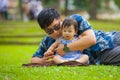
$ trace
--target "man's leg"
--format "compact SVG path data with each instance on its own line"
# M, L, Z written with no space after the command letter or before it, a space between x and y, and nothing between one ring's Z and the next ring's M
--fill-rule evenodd
M117 46L113 48L114 49L104 51L103 53L102 51L102 54L100 58L100 60L101 64L110 65L120 65L120 46Z
M89 59L88 55L81 55L79 59L75 60L78 62L83 63L81 64L86 64L87 63Z
M31 63L41 63L41 58L37 57L33 57L31 60Z

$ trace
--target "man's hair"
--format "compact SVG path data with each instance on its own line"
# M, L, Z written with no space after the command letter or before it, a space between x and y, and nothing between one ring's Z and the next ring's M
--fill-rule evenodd
M64 19L64 20L62 24L62 28L69 28L69 26L73 25L76 32L78 31L78 25L77 21L73 18L68 18Z
M60 14L54 9L50 8L46 8L42 10L39 14L37 18L38 23L41 28L44 29L48 27L53 21L55 19L59 19L60 18Z

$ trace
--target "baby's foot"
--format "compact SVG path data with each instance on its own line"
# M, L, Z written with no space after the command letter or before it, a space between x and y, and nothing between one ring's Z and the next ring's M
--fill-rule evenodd
M78 59L74 61L78 62L80 63L82 62Z
M61 63L68 62L68 60L61 60Z

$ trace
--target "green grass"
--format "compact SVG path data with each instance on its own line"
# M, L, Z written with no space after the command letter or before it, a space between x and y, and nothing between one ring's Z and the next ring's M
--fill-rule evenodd
M3 21L3 23L0 23L0 35L19 35L28 34L26 35L33 34L44 34L46 33L42 30L41 30L39 26L36 22L37 21L32 21L34 22L25 22L27 23L23 22L6 22L6 25ZM9 34L10 33L12 34Z
M0 25L0 35L1 39L0 37L0 42L19 42L24 43L24 42L28 43L32 42L32 43L36 42L40 42L45 35L46 35L44 31L42 30L41 30L36 21L26 22L22 22L18 21L20 22L4 22L1 24ZM37 37L34 37L35 36Z
M1 50L0 51L0 80L6 80L4 79L8 78L8 80L119 80L120 68L116 66L103 66L105 65L97 66L93 65L85 67L81 66L82 67L55 67L57 66L49 67L22 67L21 65L24 63L28 63L30 60L31 56L37 48L37 44L36 46L23 46L10 45L6 46L0 46Z
M49 67L22 67L21 65L25 63L29 63L32 55L37 49L39 45L39 44L37 45L0 45L0 80L120 80L119 76L120 74L120 67L118 66L114 66L96 65L92 65L85 67L86 66L74 67L59 67L55 66ZM34 42L41 41L42 38L45 35L45 32L39 28L39 27L35 21L31 21L33 22L22 23L24 22L7 22L7 24L5 23L0 23L0 36L10 36L21 35L36 34L43 35L43 36L37 37L32 38L34 37L27 38L23 37L19 38L12 38L3 37L5 38L0 38L0 41L13 41L30 42ZM109 21L90 21L90 22L95 29L100 29L105 31L109 31L116 30L120 31L120 23L117 21L113 22L113 23ZM13 28L9 28L10 24ZM4 32L5 30L5 34Z
M42 38L42 37L37 38L39 37L35 38L6 38L0 39L0 41L4 41L9 42L7 41L20 42L27 42L25 43L34 42L40 42Z
M118 21L90 21L90 23L94 29L98 30L109 31L120 31L120 20L116 20Z

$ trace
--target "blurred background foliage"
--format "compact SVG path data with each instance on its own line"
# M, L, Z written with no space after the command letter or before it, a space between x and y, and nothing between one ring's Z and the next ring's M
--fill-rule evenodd
M85 18L94 20L99 19L120 19L120 0L36 0L39 1L43 4L40 4L44 7L43 8L49 7L50 8L54 8L58 10L63 16L66 16L71 14L76 13L83 15ZM8 10L10 15L14 15L13 14L15 15L11 17L14 17L14 20L23 20L24 17L23 0L9 0L12 1L16 4L12 4L12 6L8 8L10 9Z
M114 12L112 13L117 12L119 12L120 10L119 8L120 4L120 0L42 0L42 4L43 3L45 4L42 6L46 7L50 7L55 8L65 15L69 15L73 13L80 13L84 15L87 14L85 15L89 15L89 18L92 19L99 19L97 16L102 13L111 12L109 13Z
M120 0L114 0L117 6L120 8Z
M6 20L2 20L2 17L0 17L0 67L0 80L44 80L49 79L62 80L66 79L67 80L71 79L69 80L75 79L73 80L83 79L100 80L119 80L119 78L120 68L116 66L91 66L88 68L82 69L78 67L72 69L68 67L57 67L59 68L54 67L46 68L47 67L41 68L24 68L19 66L24 63L29 63L32 55L37 49L40 44L41 41L46 34L44 30L40 29L39 25L35 19L27 19L24 13L28 10L24 8L26 4L27 8L28 7L26 3L23 3L23 0L8 0L11 1L11 2L8 8L8 12L9 18ZM43 4L40 5L44 8L48 7L50 8L54 8L58 10L62 16L62 18L64 18L69 15L76 13L81 15L87 19L91 19L89 21L91 25L95 30L114 31L120 31L120 0L32 0L35 1L39 1ZM79 74L84 72L82 71L86 72L83 75L78 77L78 75L73 77L71 74L73 75ZM63 73L62 76L61 74L60 76L58 72ZM3 2L5 0L0 0L1 1ZM2 5L0 2L0 6ZM93 72L91 75L91 71ZM73 73L72 71L74 71L74 74ZM56 75L57 72L58 75ZM62 71L65 70L64 72ZM43 74L42 76L40 75ZM90 74L91 76L88 75ZM68 79L65 78L67 77Z

